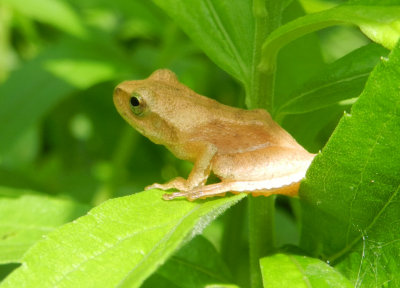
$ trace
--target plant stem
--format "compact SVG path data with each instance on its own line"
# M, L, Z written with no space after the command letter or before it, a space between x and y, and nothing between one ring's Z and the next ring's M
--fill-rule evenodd
M253 44L253 63L251 69L250 81L248 83L247 87L245 87L247 96L246 100L246 104L248 108L252 109L257 108L264 108L268 110L271 108L271 104L269 100L268 95L271 91L264 85L268 85L271 81L266 81L265 72L259 69L258 66L261 60L261 51L262 45L267 35L268 31L268 12L266 9L265 2L262 0L253 0L253 12L255 20L255 34Z
M259 108L263 108L273 114L274 102L275 66L275 62L270 64L271 69L260 69L259 65L261 61L262 53L262 46L267 36L275 29L279 26L281 14L284 8L283 4L280 2L260 0L253 0L253 12L255 20L255 33L253 53L253 63L249 83L246 88L247 98L246 103L249 109ZM249 209L249 233L250 255L250 269L251 287L256 288L263 287L259 259L265 256L273 251L275 247L275 234L274 215L275 195L268 197L260 197L256 199L252 197L248 197Z
M273 251L275 247L275 233L274 216L275 212L274 208L275 202L275 196L268 197L260 197L256 198L252 197L248 197L249 209L249 233L250 255L250 269L251 287L254 288L263 287L259 259L265 256Z

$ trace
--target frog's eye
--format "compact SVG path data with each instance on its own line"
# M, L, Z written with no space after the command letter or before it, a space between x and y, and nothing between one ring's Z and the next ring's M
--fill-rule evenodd
M145 108L145 104L141 96L137 93L133 93L130 99L130 107L132 111L134 114L139 116L142 114L143 114Z

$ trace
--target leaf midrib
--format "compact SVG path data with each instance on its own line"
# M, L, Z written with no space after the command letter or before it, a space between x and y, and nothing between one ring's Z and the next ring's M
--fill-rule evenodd
M111 249L113 249L118 245L123 242L130 239L135 236L144 232L150 231L162 228L169 225L172 221L166 223L162 225L155 226L148 229L145 229L139 230L123 238L117 240L114 244L114 245L107 247L99 253L95 253L90 257L79 263L79 265L75 266L74 265L74 269L67 271L63 274L61 278L54 282L53 284L58 284L62 282L67 276L76 271L86 263L102 255Z
M313 287L311 283L310 282L308 275L307 276L304 270L298 261L291 255L289 255L289 258L292 263L293 263L303 276L303 282L306 286L311 288Z

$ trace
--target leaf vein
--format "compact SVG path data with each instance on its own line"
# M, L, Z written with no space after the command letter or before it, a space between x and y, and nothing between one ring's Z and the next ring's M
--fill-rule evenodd
M237 48L234 44L229 34L224 27L220 18L216 10L212 1L208 0L204 1L204 2L208 9L213 21L215 25L218 29L222 36L225 40L233 55L239 65L240 71L240 73L242 77L242 79L247 79L246 66Z
M371 73L364 73L352 77L344 78L322 85L320 85L315 88L307 90L301 93L297 96L291 99L283 105L281 107L279 110L280 111L284 110L287 106L288 107L297 101L300 100L308 95L316 93L320 90L323 89L329 88L338 84L360 79L369 75Z

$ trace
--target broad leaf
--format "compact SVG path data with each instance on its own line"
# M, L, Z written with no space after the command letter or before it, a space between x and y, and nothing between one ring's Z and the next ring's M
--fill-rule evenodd
M219 66L244 84L248 83L253 59L254 24L253 19L251 1L233 0L235 1L224 0L220 1L204 0L185 1L173 0L154 0L154 2L168 13L171 18L175 20L199 47Z
M61 225L71 221L84 214L90 209L87 206L70 201L35 195L24 195L14 198L0 198L0 263L20 262L23 255L31 246L45 235ZM14 196L30 193L30 191L18 190L0 187L0 194Z
M114 287L118 284L123 287L137 287L183 243L202 231L207 224L226 209L244 197L244 194L207 201L190 202L186 200L164 201L161 197L164 192L156 190L152 190L141 193L137 193L131 196L113 199L106 202L90 211L87 215L58 229L36 244L25 254L22 266L16 270L4 281L0 287L20 287L29 286L52 287L58 286L79 287Z
M400 48L398 45L387 58L383 58L378 66L373 71L359 100L354 104L351 113L344 116L322 153L316 157L308 172L306 180L300 191L303 208L303 224L302 247L311 253L319 256L340 268L357 287L379 287L388 283L394 287L400 286L400 265L398 258L400 251L400 228L397 224L400 218L400 148L399 144L400 134Z
M318 288L328 288L332 287L339 288L348 288L353 287L347 279L335 269L319 259L311 258L305 256L285 254L276 254L271 256L263 258L260 261L264 287L267 288L294 287L292 288L309 288L313 287Z

